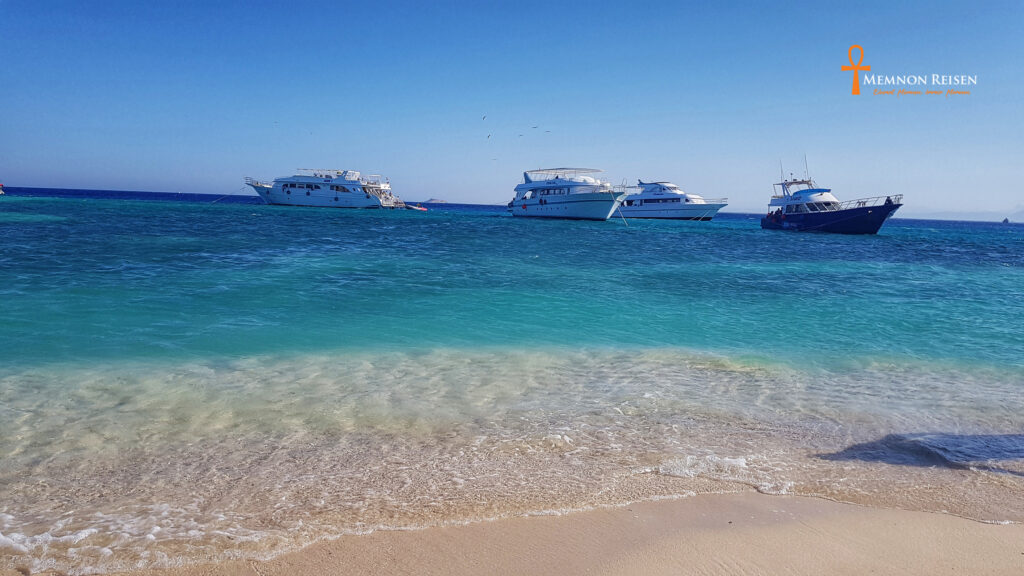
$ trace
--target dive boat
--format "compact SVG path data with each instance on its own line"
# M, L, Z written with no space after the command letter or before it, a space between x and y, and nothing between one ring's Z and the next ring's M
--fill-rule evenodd
M771 197L768 214L760 220L762 229L826 232L848 234L875 234L889 217L902 205L902 194L864 198L841 202L827 189L817 187L810 177L802 180L790 179L773 185L778 191Z
M245 177L245 183L253 188L267 204L301 206L344 208L402 208L406 206L401 199L392 194L389 182L378 175L362 176L359 172L350 170L326 170L300 169L295 176L277 178L271 184Z
M523 173L523 182L515 187L515 197L507 206L509 212L516 217L607 220L618 207L626 194L614 190L609 182L600 180L588 175L602 172L602 170L583 168L552 168L527 171Z
M638 180L640 192L626 196L619 210L622 216L628 218L647 218L709 221L722 208L727 205L727 199L705 199L699 195L684 192L676 185L670 182L645 182Z

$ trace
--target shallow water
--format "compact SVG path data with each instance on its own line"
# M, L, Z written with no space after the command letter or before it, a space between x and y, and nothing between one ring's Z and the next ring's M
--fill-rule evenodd
M451 206L424 213L339 211L231 204L6 196L0 204L0 318L0 566L86 571L272 555L322 538L386 527L417 527L528 513L547 513L661 497L742 490L813 495L871 505L949 512L987 522L1024 520L1024 226L892 220L875 237L761 232L755 219L726 214L712 222L543 222L507 218L498 210Z

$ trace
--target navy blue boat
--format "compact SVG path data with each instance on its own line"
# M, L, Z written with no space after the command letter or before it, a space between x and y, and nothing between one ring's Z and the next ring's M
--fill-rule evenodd
M791 179L773 185L781 190L771 197L768 214L760 220L762 229L825 232L848 234L875 234L889 217L902 205L902 194L864 198L841 202L832 194L830 189L818 188L811 179L798 180Z

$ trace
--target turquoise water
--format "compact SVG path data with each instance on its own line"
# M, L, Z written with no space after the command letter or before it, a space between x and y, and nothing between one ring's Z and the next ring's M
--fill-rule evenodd
M26 363L124 358L180 359L348 349L429 349L435 347L682 347L719 353L749 355L797 365L833 366L885 357L1012 366L1024 366L1021 296L1024 261L1024 227L1005 225L895 221L880 236L856 237L765 233L751 220L727 219L708 225L650 222L616 223L524 222L491 214L450 212L369 214L229 205L10 198L4 206L3 284L0 288L5 317L3 358Z
M497 208L439 206L426 213L324 210L240 204L7 196L0 201L0 457L0 551L8 565L83 571L272 555L324 537L388 527L412 527L743 489L811 495L873 505L948 512L986 521L1024 521L1024 226L892 219L877 236L855 237L761 231L755 216L723 215L711 223L534 221L508 218Z

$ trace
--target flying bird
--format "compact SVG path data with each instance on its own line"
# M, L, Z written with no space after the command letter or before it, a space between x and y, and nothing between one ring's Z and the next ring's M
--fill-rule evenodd
M485 120L487 116L485 115L483 115L482 120Z
M491 138L491 134L488 134L487 138L489 139Z
M538 126L532 126L533 130L534 129L538 128Z

